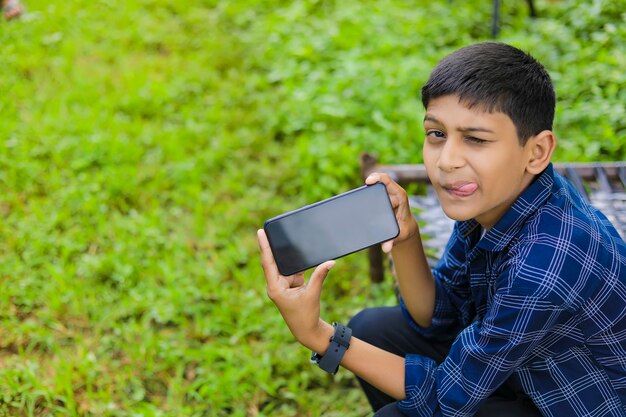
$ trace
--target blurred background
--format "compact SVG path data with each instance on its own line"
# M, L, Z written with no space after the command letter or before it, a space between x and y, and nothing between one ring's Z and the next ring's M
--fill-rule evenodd
M309 353L295 342L267 297L254 234L265 219L360 185L358 155L370 151L384 163L420 163L423 132L419 90L437 61L457 47L492 38L493 3L475 0L307 0L303 1L239 0L158 0L64 1L24 0L28 12L19 19L0 24L0 416L368 416L371 412L353 377L345 370L333 378L308 363ZM625 160L626 152L626 0L535 0L538 18L530 19L528 4L521 0L502 3L498 39L530 52L546 66L554 80L559 101L555 129L560 140L556 161ZM326 281L321 314L326 320L345 322L362 307L395 303L392 280L370 284L364 252L342 259Z

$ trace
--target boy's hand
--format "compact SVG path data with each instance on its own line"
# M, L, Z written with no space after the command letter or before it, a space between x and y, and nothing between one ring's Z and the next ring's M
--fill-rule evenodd
M323 282L329 271L334 265L335 261L328 261L318 266L311 275L308 284L304 280L304 273L300 273L290 276L283 276L279 273L268 241L263 229L257 231L262 263L267 285L267 294L277 307L290 330L297 340L308 348L321 353L327 349L329 340L333 333L333 327L320 319L320 296Z
M393 247L417 235L419 231L416 219L411 212L406 191L386 174L380 173L372 173L366 178L365 183L369 185L373 184L377 182L381 182L385 184L393 208L399 225L400 231L396 239L389 241L383 243L382 248L385 253L389 253Z

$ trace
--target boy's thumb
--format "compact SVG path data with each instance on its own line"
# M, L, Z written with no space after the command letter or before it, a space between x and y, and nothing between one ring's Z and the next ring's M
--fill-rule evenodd
M323 263L316 268L313 273L309 282L309 286L312 286L319 294L321 291L322 285L330 270L335 265L335 261L331 260Z

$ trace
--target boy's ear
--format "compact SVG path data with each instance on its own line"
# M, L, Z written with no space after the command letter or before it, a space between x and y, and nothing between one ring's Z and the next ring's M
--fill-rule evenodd
M534 175L541 173L548 165L550 163L552 155L556 146L556 138L553 132L549 130L545 130L528 139L526 146L528 150L528 155L529 157L527 165L527 171Z

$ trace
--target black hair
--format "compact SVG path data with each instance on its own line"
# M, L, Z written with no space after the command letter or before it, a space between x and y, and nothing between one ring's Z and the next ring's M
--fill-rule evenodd
M524 145L528 139L544 130L552 130L556 100L554 88L549 75L541 63L530 55L510 45L494 42L484 42L461 48L442 59L433 70L428 81L422 88L422 103L426 109L429 101L442 96L451 95L459 96L460 101L470 108L477 106L490 113L501 112L510 117L516 128L520 144Z

